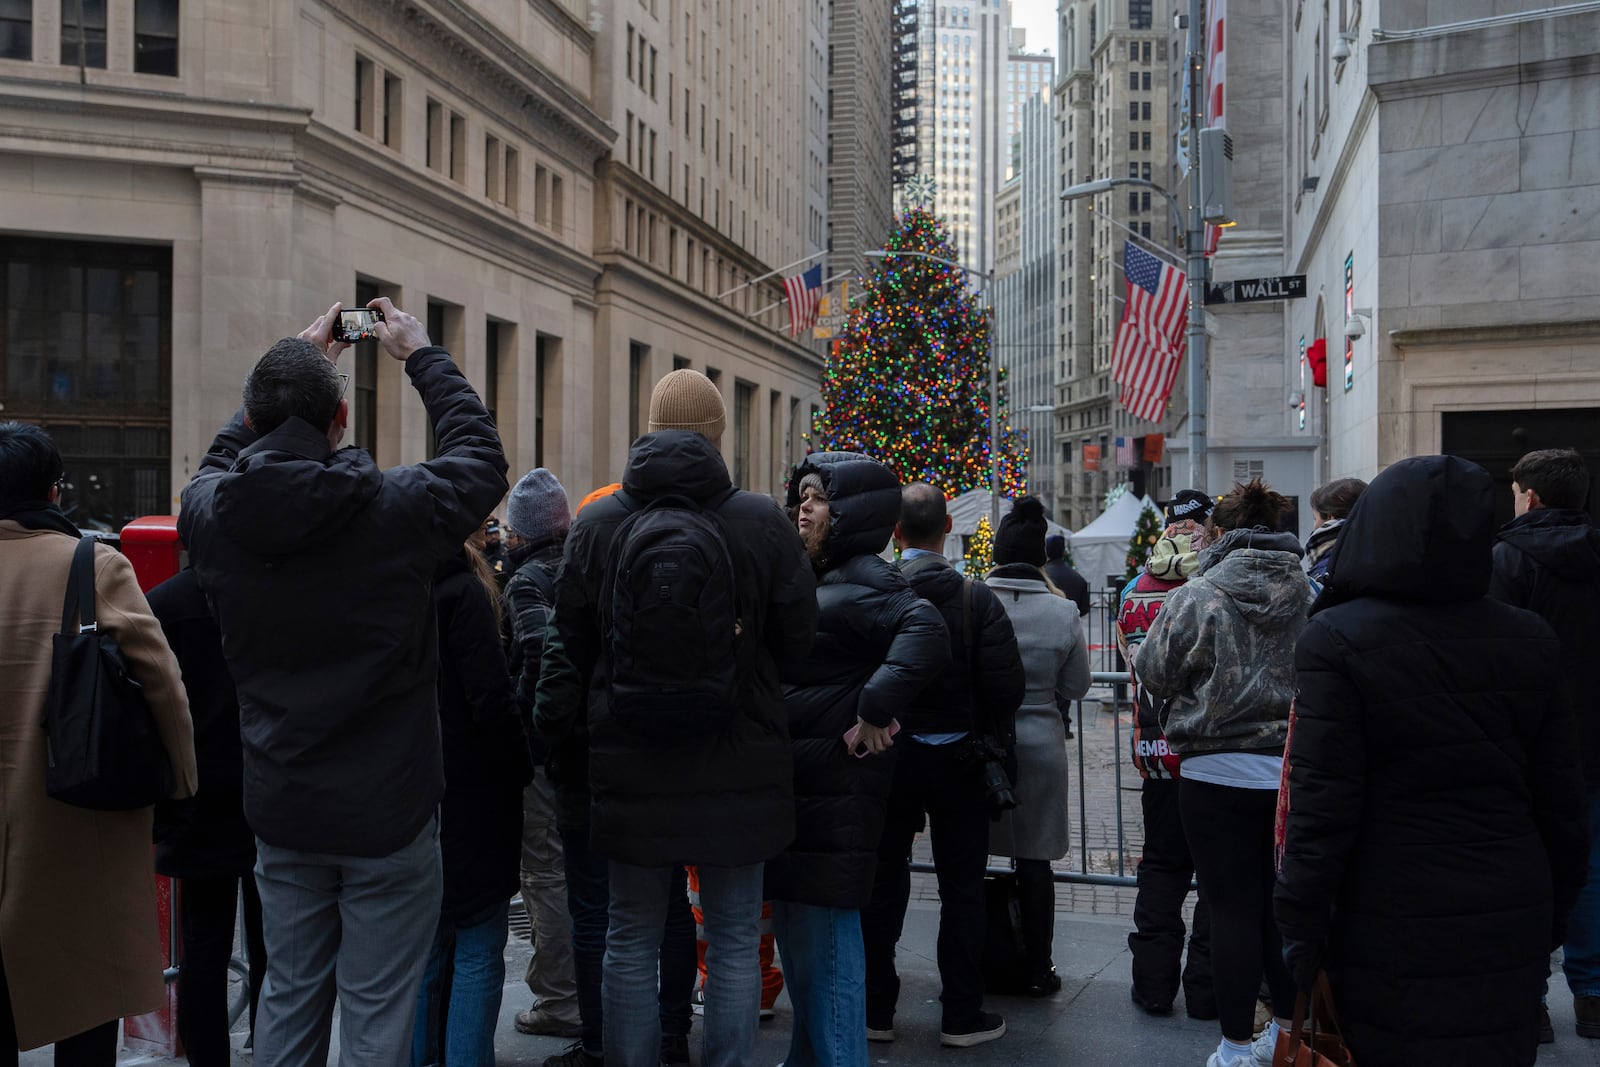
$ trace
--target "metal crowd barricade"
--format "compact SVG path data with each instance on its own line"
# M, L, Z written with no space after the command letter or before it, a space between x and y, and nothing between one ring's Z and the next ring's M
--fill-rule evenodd
M1076 773L1069 772L1069 790L1075 786L1077 804L1072 834L1075 847L1054 869L1054 880L1059 883L1132 888L1138 885L1133 870L1137 856L1130 856L1124 799L1124 775L1137 773L1128 762L1132 711L1130 675L1116 648L1114 627L1119 589L1105 589L1094 592L1091 611L1084 620L1093 671L1091 692L1074 704L1074 740L1068 747L1076 750ZM1104 803L1109 785L1111 812L1097 812L1101 840L1091 843L1091 796ZM909 866L914 873L934 873L933 864L916 859ZM1142 835L1142 815L1136 807L1132 815L1137 831ZM1109 814L1116 831L1109 833L1103 816ZM1010 868L990 866L991 873L1003 873ZM1142 837L1135 845L1142 849Z

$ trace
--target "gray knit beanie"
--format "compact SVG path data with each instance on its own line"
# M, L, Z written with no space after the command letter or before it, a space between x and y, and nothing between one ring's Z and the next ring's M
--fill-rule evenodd
M549 539L567 531L571 523L571 513L566 493L560 482L548 469L540 467L523 476L511 491L507 508L507 520L511 530L526 541L537 542Z

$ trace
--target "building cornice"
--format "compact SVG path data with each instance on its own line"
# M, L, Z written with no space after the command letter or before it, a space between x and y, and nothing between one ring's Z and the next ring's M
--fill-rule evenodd
M487 108L535 142L548 141L552 135L591 161L609 152L617 133L590 105L461 0L321 0L327 9L364 33L376 24L390 28L385 40L423 44L403 50L407 58L444 84L452 85L462 97ZM583 30L573 41L592 51L593 37ZM470 83L458 86L451 76L465 72ZM502 107L490 109L489 102L497 97ZM572 18L563 14L570 31Z
M1580 320L1396 330L1387 334L1394 349L1518 344L1570 340L1592 341L1600 337L1600 319Z
M1388 36L1378 29L1368 50L1368 84L1380 100L1387 101L1460 90L1475 90L1562 77L1592 76L1600 72L1600 56L1592 45L1600 35L1600 5L1582 4L1428 29L1413 36Z
M180 128L207 127L245 128L268 134L291 134L305 127L309 117L307 109L271 103L232 100L117 86L71 83L45 79L0 77L0 104L7 108L90 116L97 119L111 118L117 121L151 121Z

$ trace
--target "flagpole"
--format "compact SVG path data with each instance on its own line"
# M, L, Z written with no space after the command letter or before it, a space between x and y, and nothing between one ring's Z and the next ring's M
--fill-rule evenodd
M1094 217L1115 227L1120 229L1144 245L1154 254L1163 259L1171 265L1180 268L1184 266L1184 261L1173 252L1128 226L1123 224L1108 214L1094 211L1092 204L1089 210Z
M764 313L780 306L788 302L787 296L777 301L766 306L751 314L748 318L753 318ZM851 272L847 270L828 278L824 281L822 286L824 289L833 282L848 276Z
M715 299L720 300L747 287L754 285L818 258L825 256L827 250L823 250L757 277L718 295Z

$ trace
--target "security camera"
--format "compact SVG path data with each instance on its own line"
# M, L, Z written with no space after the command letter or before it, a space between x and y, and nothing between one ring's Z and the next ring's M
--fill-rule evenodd
M1337 64L1341 64L1349 60L1352 54L1350 44L1341 37L1334 42L1329 57Z
M1347 322L1344 329L1344 336L1353 340L1363 338L1365 331L1365 325L1359 317L1351 317Z

